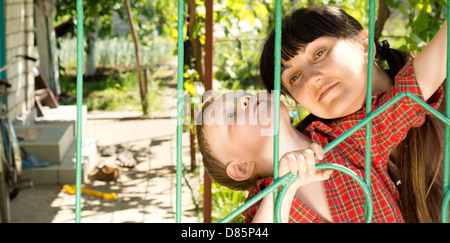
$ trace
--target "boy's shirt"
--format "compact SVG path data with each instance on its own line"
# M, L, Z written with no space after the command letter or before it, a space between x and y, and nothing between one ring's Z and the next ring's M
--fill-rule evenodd
M372 120L371 156L371 195L373 203L373 213L372 222L404 222L399 206L399 193L388 173L387 164L391 150L405 138L410 128L419 126L424 123L427 112L410 98L405 97ZM344 173L334 171L330 178L323 183L332 217L334 222L365 222L365 196L358 184L349 176ZM365 125L331 150L325 154L324 163L333 163L342 165L352 170L363 179L365 174ZM366 117L366 110L364 106L361 110L346 117L325 124L319 121L311 123L307 128L305 133L312 138L312 141L324 147L362 120ZM372 111L374 111L401 92L409 91L423 100L421 91L416 80L411 60L399 73L396 77L394 86L387 91L379 93L372 97ZM325 222L298 199L294 199L291 208L289 222ZM265 178L258 181L256 185L249 190L248 200L272 183L273 178ZM443 92L442 86L427 102L431 106L437 110L442 100ZM250 223L259 206L258 202L243 213L246 221Z

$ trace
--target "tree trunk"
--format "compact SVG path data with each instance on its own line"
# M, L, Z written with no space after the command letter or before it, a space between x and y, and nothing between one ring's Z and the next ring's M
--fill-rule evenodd
M99 17L95 17L93 21L91 28L86 28L87 51L86 55L85 74L87 76L91 76L95 75L96 71L95 60L95 44L98 34L99 25L98 22Z
M141 102L143 113L144 116L148 115L148 110L147 89L146 84L148 83L146 80L143 83L142 76L141 56L140 49L140 44L137 32L134 26L133 21L133 17L129 0L123 0L128 20L130 31L132 35L134 43L135 49L136 67L136 71L138 82L140 92ZM147 78L147 75L144 75L145 80Z
M390 15L390 11L386 3L386 0L379 0L379 6L378 17L375 23L375 35L373 35L377 38L380 38L385 24Z
M50 87L54 95L57 96L60 94L59 71L57 52L56 35L54 29L54 21L56 14L56 0L34 0L34 6L36 26L36 39L38 47L40 63L39 70L48 86Z
M204 69L202 51L202 46L198 37L194 39L193 36L194 29L196 25L198 22L198 17L196 11L196 5L195 0L189 0L188 3L189 14L189 18L188 33L191 44L192 49L195 60L195 68L199 75L200 79L201 82L204 83Z

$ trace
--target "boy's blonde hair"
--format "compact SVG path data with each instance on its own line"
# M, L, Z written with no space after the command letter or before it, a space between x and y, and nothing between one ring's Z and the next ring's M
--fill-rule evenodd
M211 96L203 103L202 108L202 112L197 115L196 122L196 130L197 134L198 146L199 150L203 157L203 163L207 172L214 181L221 185L229 188L233 190L247 190L256 184L257 177L253 177L243 181L237 181L228 176L227 171L227 165L219 160L215 155L215 154L212 150L208 141L205 137L205 132L204 127L203 116L205 109L213 103L216 99L215 97ZM219 138L213 138L216 139L221 139Z

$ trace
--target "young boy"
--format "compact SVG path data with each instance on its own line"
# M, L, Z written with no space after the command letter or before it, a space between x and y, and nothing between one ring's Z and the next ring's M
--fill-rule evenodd
M256 184L259 179L273 176L273 138L270 133L273 133L273 97L264 92L253 95L241 92L230 92L216 98L212 98L204 103L202 114L204 118L198 121L197 133L200 151L203 156L205 167L212 178L220 184L234 190L247 190ZM281 102L280 113L280 136L279 151L280 155L287 154L280 158L279 175L283 176L289 172L299 175L299 180L291 186L283 202L289 204L282 208L288 208L299 186L320 181L329 178L331 170L315 171L315 154L319 160L323 157L322 147L311 142L310 138L299 132L292 126L286 106ZM260 212L261 219L256 218L254 222L270 222L273 218L273 200L268 195L263 201L269 202L262 204ZM326 199L324 195L320 198L316 198L315 205L322 205L319 211L323 212L324 217L331 219L329 216ZM283 212L282 216L287 221L288 212Z

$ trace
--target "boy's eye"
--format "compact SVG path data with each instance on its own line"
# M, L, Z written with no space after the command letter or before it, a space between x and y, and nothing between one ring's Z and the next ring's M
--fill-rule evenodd
M227 117L227 125L232 125L234 120L235 114L234 112L230 113L229 113Z

